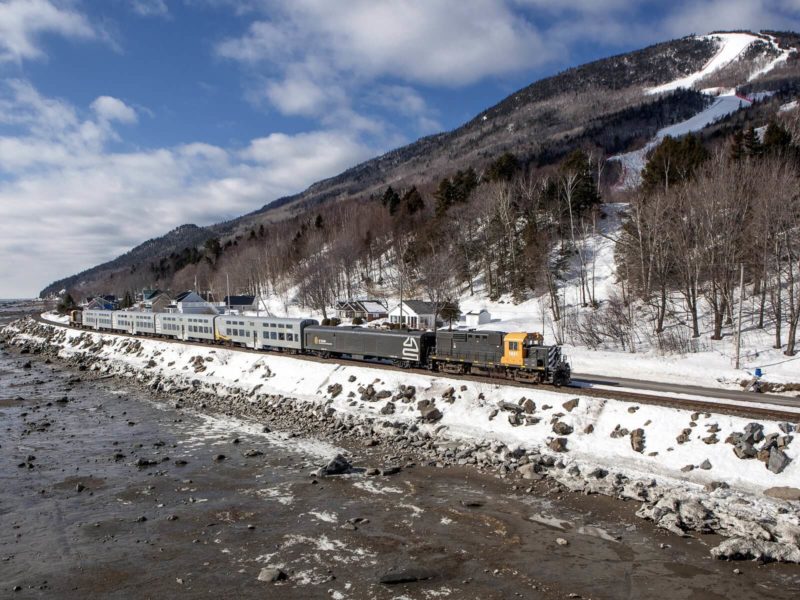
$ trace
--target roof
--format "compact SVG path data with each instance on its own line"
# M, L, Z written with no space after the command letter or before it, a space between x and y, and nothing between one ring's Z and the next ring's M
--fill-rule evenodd
M482 309L475 311L477 310L470 311L465 314L467 315L479 315L482 313L488 313L487 309L483 308Z
M417 300L405 300L403 303L404 307L419 315L421 314L430 315L434 314L436 307L434 303ZM400 307L398 306L393 311Z
M165 293L158 289L153 290L143 290L142 293L143 300L151 300Z
M255 296L238 295L236 296L226 296L224 299L224 304L232 306L249 306L253 305L255 300Z
M378 301L370 300L366 300L353 303L356 307L361 307L365 312L370 313L383 313L387 311L386 307Z
M180 294L175 298L175 302L205 302L205 300L194 291L187 291Z

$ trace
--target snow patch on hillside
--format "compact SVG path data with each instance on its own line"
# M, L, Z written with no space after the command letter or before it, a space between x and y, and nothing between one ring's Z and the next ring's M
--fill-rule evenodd
M761 37L746 33L721 33L701 36L697 39L712 40L718 44L718 51L700 70L676 80L654 87L645 90L647 94L655 94L673 91L683 88L691 88L699 81L709 75L727 66L740 57L753 43L767 41ZM750 75L748 81L766 73L783 61L787 59L789 52L781 49L781 55ZM778 50L777 44L771 39L772 45Z

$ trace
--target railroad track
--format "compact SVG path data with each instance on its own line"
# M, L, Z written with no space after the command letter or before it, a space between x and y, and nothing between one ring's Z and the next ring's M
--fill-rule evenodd
M569 386L557 387L552 385L525 383L507 379L473 374L457 375L447 373L446 378L515 387L528 390L540 389L571 396L578 395L636 403L662 406L703 413L710 412L747 418L800 422L800 413L780 408L786 406L800 408L800 400L765 394L752 394L752 400L739 398L731 399L726 402L715 402L712 396L708 401L689 398L678 398L660 395L656 393L631 390L586 387L574 384ZM288 355L284 356L304 361L340 364L432 376L432 371L417 368L403 369L387 364L375 362L367 362L337 357L328 359L305 355ZM39 315L32 315L32 319L42 324L77 331L137 339L148 339L165 343L188 345L200 348L219 347L209 343L191 342L167 338L154 338L118 332L96 331L45 320ZM236 351L264 355L273 353L235 346ZM755 406L747 402L761 404L773 404L775 407ZM704 390L707 395L717 391L709 388L695 388ZM671 393L692 393L676 391ZM718 390L723 394L727 390Z

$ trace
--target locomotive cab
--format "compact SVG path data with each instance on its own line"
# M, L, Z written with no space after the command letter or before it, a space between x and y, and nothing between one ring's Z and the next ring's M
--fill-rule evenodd
M547 351L543 346L543 336L538 333L522 333L509 333L504 336L504 351L502 360L502 364L507 366L529 368L545 368L547 365Z

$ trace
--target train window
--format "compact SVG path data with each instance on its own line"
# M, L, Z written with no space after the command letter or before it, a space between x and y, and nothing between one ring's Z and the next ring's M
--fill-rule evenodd
M293 325L289 324L287 324L286 327L288 329L293 329Z
M272 331L274 332L270 332L270 339L275 340L277 335L276 332Z
M518 349L518 342L509 342L509 350L512 351L517 351Z
M284 333L280 332L282 333L278 333L278 339L281 341L285 341L285 337Z

